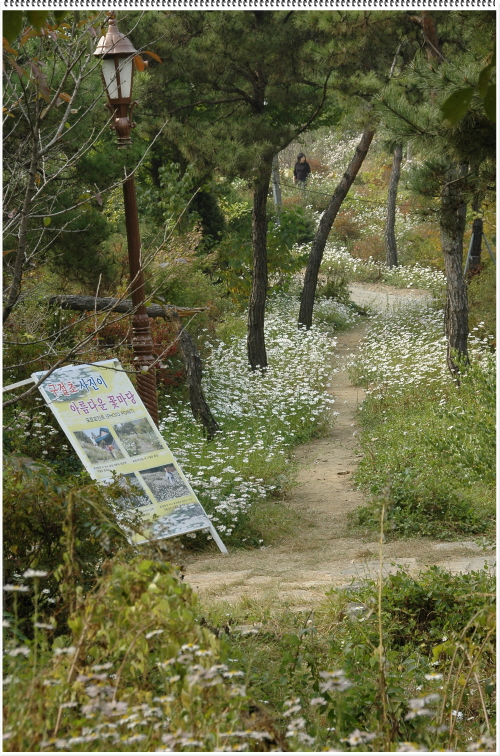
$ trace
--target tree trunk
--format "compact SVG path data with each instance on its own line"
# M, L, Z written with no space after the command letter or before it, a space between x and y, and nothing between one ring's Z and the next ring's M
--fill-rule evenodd
M23 203L21 220L19 230L18 247L14 264L13 276L11 286L9 287L3 312L3 323L5 323L10 315L19 297L21 290L21 284L23 272L26 261L26 250L28 242L28 227L32 201L36 190L35 181L38 165L39 156L38 149L38 127L36 127L33 136L33 143L27 184Z
M202 362L194 341L188 331L183 327L179 315L172 310L167 313L168 319L172 322L176 331L183 358L186 374L186 380L188 388L191 408L194 418L202 424L210 441L220 429L206 401L202 386Z
M311 329L315 294L319 270L328 236L342 203L348 192L365 158L375 132L372 128L366 128L357 147L354 155L341 181L333 194L328 206L321 217L317 231L314 238L306 269L299 313L299 326L303 325L308 329Z
M435 22L433 16L426 10L421 11L421 17L424 40L426 47L428 60L431 62L436 60L439 64L443 59Z
M249 304L247 345L248 351L248 359L252 370L267 368L267 358L264 333L264 320L268 283L266 238L267 232L267 218L266 209L271 173L271 164L254 184L252 222L252 246L253 250L252 287Z
M401 170L402 156L403 152L401 143L394 148L393 161L388 191L386 225L385 228L385 238L386 260L388 267L394 267L398 265L397 248L395 233L396 205L397 193Z
M461 362L467 362L468 312L467 287L463 271L463 240L466 216L466 203L462 178L466 175L467 165L456 165L447 170L446 181L441 193L440 222L442 248L444 257L446 280L446 297L444 329L448 344L447 351L447 362L451 373L457 380Z

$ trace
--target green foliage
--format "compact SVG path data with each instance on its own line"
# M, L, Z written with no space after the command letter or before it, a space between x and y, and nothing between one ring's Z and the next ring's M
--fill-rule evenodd
M471 333L481 338L490 338L493 348L496 343L496 267L490 260L486 260L482 265L479 273L473 277L469 284L468 291L469 313L469 325Z
M197 188L195 171L194 166L190 164L185 171L181 171L180 163L169 163L158 167L158 174L159 188L152 186L140 192L139 201L142 209L147 213L155 215L170 228L180 221L180 228L185 230L187 216L182 218Z
M213 266L214 259L212 255L200 255L199 251L203 244L202 230L198 225L193 230L171 236L158 252L150 269L146 285L147 295L154 301L161 304L170 304L187 307L206 307L210 309L210 319L215 318L217 314L227 309L223 299L224 289L210 271ZM199 328L201 323L207 323L207 317L198 314L196 322Z
M485 112L489 119L494 122L496 121L496 87L495 83L490 83L493 68L495 68L496 62L494 53L492 62L485 66L479 73L477 87L470 86L456 90L442 103L441 108L443 117L449 124L453 126L465 115L468 110L475 92L477 92L482 99Z
M452 125L458 122L466 113L470 105L475 90L471 87L467 87L465 88L459 89L452 93L441 106L443 117L446 120Z
M316 292L316 297L322 297L334 299L348 305L350 299L349 288L349 276L342 264L328 263L323 266L322 273L325 276L320 279Z
M201 176L215 165L227 176L236 176L254 180L259 176L265 156L272 157L316 111L321 111L324 74L320 74L316 61L316 49L320 39L327 39L327 33L290 23L285 25L283 14L273 12L240 14L182 12L172 15L153 13L139 23L134 37L139 43L154 36L158 39L158 51L165 64L155 69L155 80L149 77L147 105L160 119L165 112L171 112L165 133L190 162L196 165Z
M91 209L82 213L70 222L68 229L56 234L54 242L50 243L49 262L50 269L64 282L77 282L83 289L82 293L88 290L94 294L100 282L103 289L107 289L112 283L116 282L120 269L119 260L105 247L105 243L111 233L111 227L103 213L95 209Z
M25 11L3 11L2 16L2 29L4 38L10 43L14 43L21 31L22 31L25 20L39 31L47 25L51 11L45 11L27 10ZM68 12L59 10L51 12L56 24L60 24L64 19Z
M280 291L290 283L293 275L302 269L307 259L307 254L301 250L297 252L294 246L312 241L314 228L312 220L302 208L282 209L279 226L273 214L268 221L267 248L268 273L270 282L270 291ZM248 301L252 282L251 274L252 260L251 227L250 209L243 204L233 203L228 209L232 216L228 228L228 232L218 247L216 262L217 268L233 299L241 303Z
M316 228L314 219L306 211L302 206L287 208L281 211L279 217L279 225L277 222L276 211L269 216L272 222L274 219L274 226L273 230L281 245L285 246L290 250L296 245L306 244L312 241L314 237Z
M383 591L383 612L391 644L397 647L410 646L424 648L432 653L434 644L443 642L443 635L456 637L462 629L466 628L469 635L476 629L476 642L480 644L485 637L485 625L476 621L485 606L484 596L493 592L495 581L491 574L485 570L454 575L438 567L432 567L415 578L402 570L386 578ZM439 650L432 658L439 657Z
M136 529L136 517L132 510L125 510L126 504L118 500L124 494L118 486L106 488L90 481L86 472L63 477L48 466L19 456L5 458L3 482L4 506L3 535L3 573L5 582L13 583L28 569L44 570L49 573L45 585L46 589L39 599L39 610L57 613L63 629L69 608L59 591L71 582L73 592L78 583L85 592L92 587L105 559L115 554L127 545L124 528ZM28 636L32 630L29 621L33 611L32 594L20 594L18 604L18 629ZM10 596L3 605L8 613L14 613Z

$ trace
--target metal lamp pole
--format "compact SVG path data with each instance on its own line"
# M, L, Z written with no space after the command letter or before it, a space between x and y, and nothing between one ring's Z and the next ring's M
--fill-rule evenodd
M132 301L134 312L132 321L134 362L137 372L137 387L139 395L154 421L158 425L158 409L153 350L149 321L145 305L144 280L141 263L141 245L134 175L130 174L123 182L123 187ZM117 132L118 149L122 149L131 144L132 112L135 104L132 100L134 57L138 54L129 39L118 31L114 14L110 14L107 34L100 39L94 54L102 59L102 74L108 98L108 107L114 116L112 126Z

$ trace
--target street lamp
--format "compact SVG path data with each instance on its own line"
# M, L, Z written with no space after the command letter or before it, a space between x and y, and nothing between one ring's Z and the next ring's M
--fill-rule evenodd
M123 182L123 187L132 301L134 314L132 318L134 365L137 369L137 387L139 395L154 421L158 425L158 410L156 384L156 376L154 368L153 345L145 302L144 281L141 263L141 246L134 176L132 172ZM129 39L118 31L114 14L110 14L107 34L99 40L94 55L102 59L102 74L108 99L108 107L113 115L112 128L116 129L119 149L125 148L131 144L132 114L133 107L132 96L134 57L138 54Z

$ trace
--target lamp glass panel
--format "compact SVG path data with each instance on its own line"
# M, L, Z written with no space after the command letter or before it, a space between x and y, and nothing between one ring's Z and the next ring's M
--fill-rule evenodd
M133 64L133 59L129 57L120 62L119 70L121 89L121 97L124 99L128 99L132 97Z
M105 83L107 94L110 100L119 98L117 77L116 76L115 58L104 58L102 62L102 71Z

